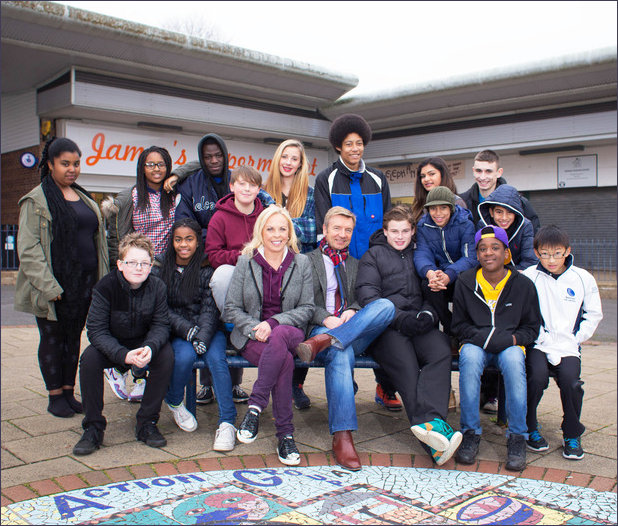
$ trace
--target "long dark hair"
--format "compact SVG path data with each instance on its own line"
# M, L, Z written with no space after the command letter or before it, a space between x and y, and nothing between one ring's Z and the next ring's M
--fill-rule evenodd
M88 308L84 303L82 268L81 256L78 252L76 240L78 229L78 220L76 212L67 203L61 190L53 179L52 172L49 168L48 161L53 165L55 159L66 152L77 153L81 158L81 151L75 142L69 139L53 137L46 143L42 153L39 167L41 175L41 186L45 196L52 219L51 224L52 237L51 250L52 269L54 276L64 291L60 301L55 302L56 313L58 320L66 331L71 334L78 334L83 326L81 321ZM74 182L71 187L92 198L88 192Z
M425 212L424 205L425 205L428 192L421 183L421 172L424 167L431 165L437 169L441 175L441 179L440 186L444 186L448 188L457 196L457 190L456 185L450 173L446 163L441 157L431 157L422 161L418 166L416 171L415 192L413 208L414 218L415 224Z
M183 218L174 222L168 244L162 258L160 277L164 282L168 289L168 299L170 304L183 305L190 305L199 294L200 268L204 259L204 253L201 247L202 232L201 227L197 221L191 218ZM180 297L170 297L174 294L173 279L177 266L176 259L176 253L174 247L174 238L176 230L182 227L188 227L195 233L198 244L197 249L181 274L179 291Z
M166 175L162 183L171 176L172 166L172 161L169 152L164 148L156 146L151 146L143 151L138 158L136 179L137 199L137 209L143 211L150 206L150 198L147 183L145 176L145 166L146 160L149 154L155 152L161 155L166 166ZM161 191L160 209L164 218L169 218L171 208L173 204L175 196L175 192L169 192Z

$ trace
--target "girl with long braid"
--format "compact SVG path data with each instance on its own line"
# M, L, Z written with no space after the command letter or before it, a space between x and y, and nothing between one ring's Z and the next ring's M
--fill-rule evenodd
M80 171L81 150L68 138L53 138L45 144L40 163L41 184L19 200L20 212L17 246L20 263L16 284L15 309L35 315L40 335L38 355L40 369L49 395L48 411L56 417L70 417L83 411L82 404L74 398L74 388L80 349L80 340L90 304L92 289L96 282L109 271L107 243L102 217L96 203L85 189L76 184Z

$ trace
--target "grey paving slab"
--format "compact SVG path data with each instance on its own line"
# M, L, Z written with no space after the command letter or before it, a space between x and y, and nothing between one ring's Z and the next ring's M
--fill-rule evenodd
M122 466L155 462L174 461L179 459L175 456L168 452L163 448L152 448L141 442L134 440L132 442L108 446L104 445L92 454L86 456L72 457L73 458L89 468L95 470L108 469ZM83 468L75 473L80 473L85 471Z
M26 464L25 462L8 451L3 448L1 450L1 467L4 471L4 469L13 467Z
M18 428L8 421L1 421L0 434L2 438L2 444L12 441L30 437L27 433L22 430Z
M63 457L5 469L1 470L1 486L8 487L52 477L81 473L87 470L83 464L69 457ZM126 465L123 463L117 465Z
M79 439L82 434L74 431L61 431L61 432L9 441L3 440L3 447L26 463L32 463L51 458L50 455L57 457L61 457L72 453L72 449Z

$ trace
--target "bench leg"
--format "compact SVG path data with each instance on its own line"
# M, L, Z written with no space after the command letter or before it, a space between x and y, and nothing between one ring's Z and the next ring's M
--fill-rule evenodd
M192 413L195 418L196 414L196 378L197 370L193 369L190 375L190 378L185 390L185 401L187 410Z

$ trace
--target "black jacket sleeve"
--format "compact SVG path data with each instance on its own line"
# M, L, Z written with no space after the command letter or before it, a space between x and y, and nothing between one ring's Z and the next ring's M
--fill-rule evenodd
M96 288L93 290L91 303L88 314L86 326L88 339L93 346L107 357L111 361L120 365L124 365L126 356L130 349L126 348L111 334L110 327L111 310L110 307L110 299L104 296L104 294Z
M474 325L468 313L468 308L466 300L466 286L462 284L458 279L455 283L453 298L453 313L451 329L460 342L464 342L471 343L479 347L483 348L488 337L491 331L491 327L478 327Z

